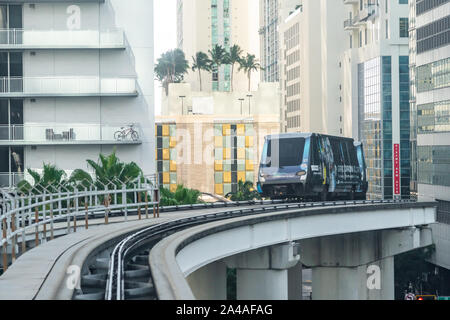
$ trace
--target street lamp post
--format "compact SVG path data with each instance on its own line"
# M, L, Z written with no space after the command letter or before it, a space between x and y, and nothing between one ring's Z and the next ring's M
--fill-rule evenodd
M239 101L241 102L240 113L242 116L243 112L243 102L246 100L244 98L240 98Z
M249 115L251 115L251 98L254 96L250 94L246 96L249 98Z
M182 99L182 115L184 115L184 99L187 97L185 96L180 96L178 97Z

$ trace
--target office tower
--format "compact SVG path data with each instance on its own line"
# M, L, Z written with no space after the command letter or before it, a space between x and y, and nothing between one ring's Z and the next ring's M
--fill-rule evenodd
M432 226L436 247L433 263L450 270L450 89L450 1L446 0L439 1L423 0L410 1L411 30L410 36L411 79L412 92L411 103L412 145L413 174L412 176L414 192L420 200L431 201L439 201L438 219L440 223Z
M71 2L65 1L12 1L1 1L0 9L0 183L2 187L12 186L20 180L27 168L40 170L44 163L55 164L69 173L76 168L87 169L86 159L97 160L100 153L110 153L115 147L121 161L136 161L148 175L154 171L153 50L153 2L146 0L115 0ZM122 139L116 133L123 129L128 130Z
M206 53L216 45L220 45L228 50L232 45L238 44L245 53L253 54L259 59L260 54L258 32L259 21L258 17L259 7L259 0L240 1L220 0L178 0L177 5L178 47L184 51L187 60L192 64L192 58L199 51ZM203 91L231 91L231 66L223 65L217 72L209 73L203 72ZM234 77L234 91L248 91L248 80L246 74L238 71L236 65ZM191 84L194 90L200 90L198 72L191 72L185 77L185 81ZM252 83L254 87L250 91L254 90L259 80L259 72L253 72Z
M342 88L345 119L345 133L361 140L364 144L368 173L369 188L367 196L371 199L390 199L410 196L410 168L409 71L408 28L409 7L407 0L390 1L344 0L347 10L347 17L342 26L347 32L347 50L342 56Z

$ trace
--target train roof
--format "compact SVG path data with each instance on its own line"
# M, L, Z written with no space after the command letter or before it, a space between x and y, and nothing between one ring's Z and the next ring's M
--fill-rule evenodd
M321 134L311 133L280 133L282 134L270 135L266 136L266 139L272 140L273 139L278 139L297 138L308 138L314 135L329 137L338 138L344 140L348 140L355 141L353 138L343 137L334 136Z

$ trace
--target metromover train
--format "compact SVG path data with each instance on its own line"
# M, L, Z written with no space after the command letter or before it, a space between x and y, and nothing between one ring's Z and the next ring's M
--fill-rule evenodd
M336 199L349 200L365 200L368 186L364 153L362 143L356 142L352 139L312 133L289 133L285 134L266 136L259 171L257 187L258 191L262 197L274 199L295 199L327 201Z

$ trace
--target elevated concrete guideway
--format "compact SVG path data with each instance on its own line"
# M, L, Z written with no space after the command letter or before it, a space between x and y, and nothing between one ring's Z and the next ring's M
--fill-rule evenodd
M428 225L436 223L436 203L404 203L345 206L329 208L312 208L240 218L207 224L176 233L157 244L150 253L150 264L158 295L162 300L183 299L226 299L226 266L237 268L237 299L298 299L298 285L292 285L291 280L300 283L298 262L313 268L313 299L394 299L393 257L398 254L433 244L431 230ZM294 240L300 245L299 256L295 251ZM371 272L375 277L373 283L369 283Z

